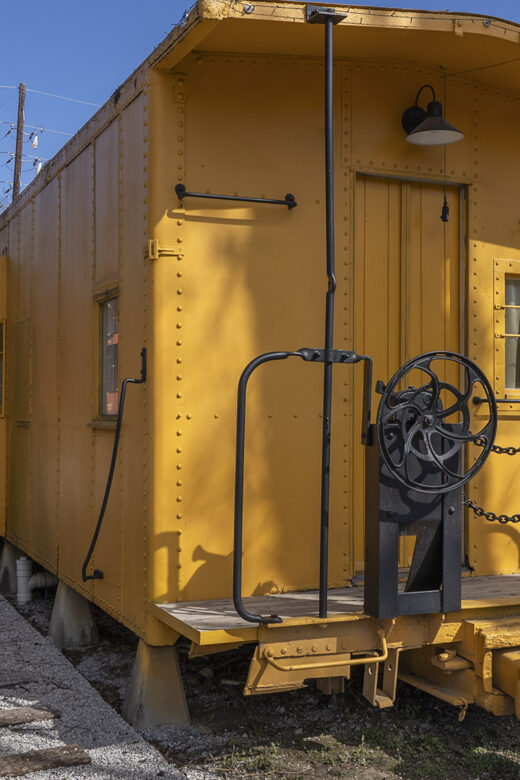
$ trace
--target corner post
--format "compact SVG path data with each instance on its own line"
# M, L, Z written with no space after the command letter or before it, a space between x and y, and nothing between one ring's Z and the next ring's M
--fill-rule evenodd
M333 139L333 26L346 17L338 13L335 9L306 5L306 22L324 24L325 42L325 174L326 200L326 264L328 283L326 298L325 327L325 350L332 350L334 345L334 296L336 287L334 247L335 240L334 219L334 162ZM324 367L323 412L321 491L319 607L319 616L326 619L328 611L328 560L329 536L331 418L332 406L332 361L325 361Z

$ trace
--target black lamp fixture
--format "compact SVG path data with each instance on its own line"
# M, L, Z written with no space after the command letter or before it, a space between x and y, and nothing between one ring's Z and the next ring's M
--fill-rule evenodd
M406 139L409 143L426 146L443 145L458 142L464 138L464 134L444 119L442 115L442 104L436 100L435 91L431 85L425 84L418 90L414 105L404 111L402 118L402 125L407 135ZM433 98L425 110L417 104L422 91L427 88L431 90Z

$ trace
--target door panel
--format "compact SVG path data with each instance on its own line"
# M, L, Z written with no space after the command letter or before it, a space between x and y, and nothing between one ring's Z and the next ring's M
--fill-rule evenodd
M354 348L359 353L371 355L374 361L374 380L381 379L386 383L401 364L423 352L437 350L465 351L461 335L460 291L461 287L461 240L464 218L459 187L449 187L447 193L450 216L448 223L441 222L440 216L444 195L442 185L407 182L359 175L356 179L355 203L354 338ZM364 555L364 452L360 442L362 383L361 372L355 372L354 411L354 453L353 494L355 567L358 572L363 567ZM414 542L403 537L400 550L400 566L408 566ZM459 372L455 369L442 378L457 385ZM372 400L375 417L379 396L374 395Z

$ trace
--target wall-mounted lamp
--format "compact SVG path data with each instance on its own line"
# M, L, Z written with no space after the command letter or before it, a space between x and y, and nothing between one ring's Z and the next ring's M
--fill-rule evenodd
M402 125L407 135L407 142L418 145L432 146L437 145L444 145L457 142L464 138L464 134L444 119L442 115L442 104L436 100L435 91L431 85L425 84L418 91L414 105L404 111L402 118ZM432 91L433 99L425 110L417 104L421 93L426 87Z

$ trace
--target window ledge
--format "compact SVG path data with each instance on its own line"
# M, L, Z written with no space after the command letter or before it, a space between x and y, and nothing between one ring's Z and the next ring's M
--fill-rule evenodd
M96 419L88 422L86 425L94 430L107 431L111 431L116 429L117 421L116 419Z

